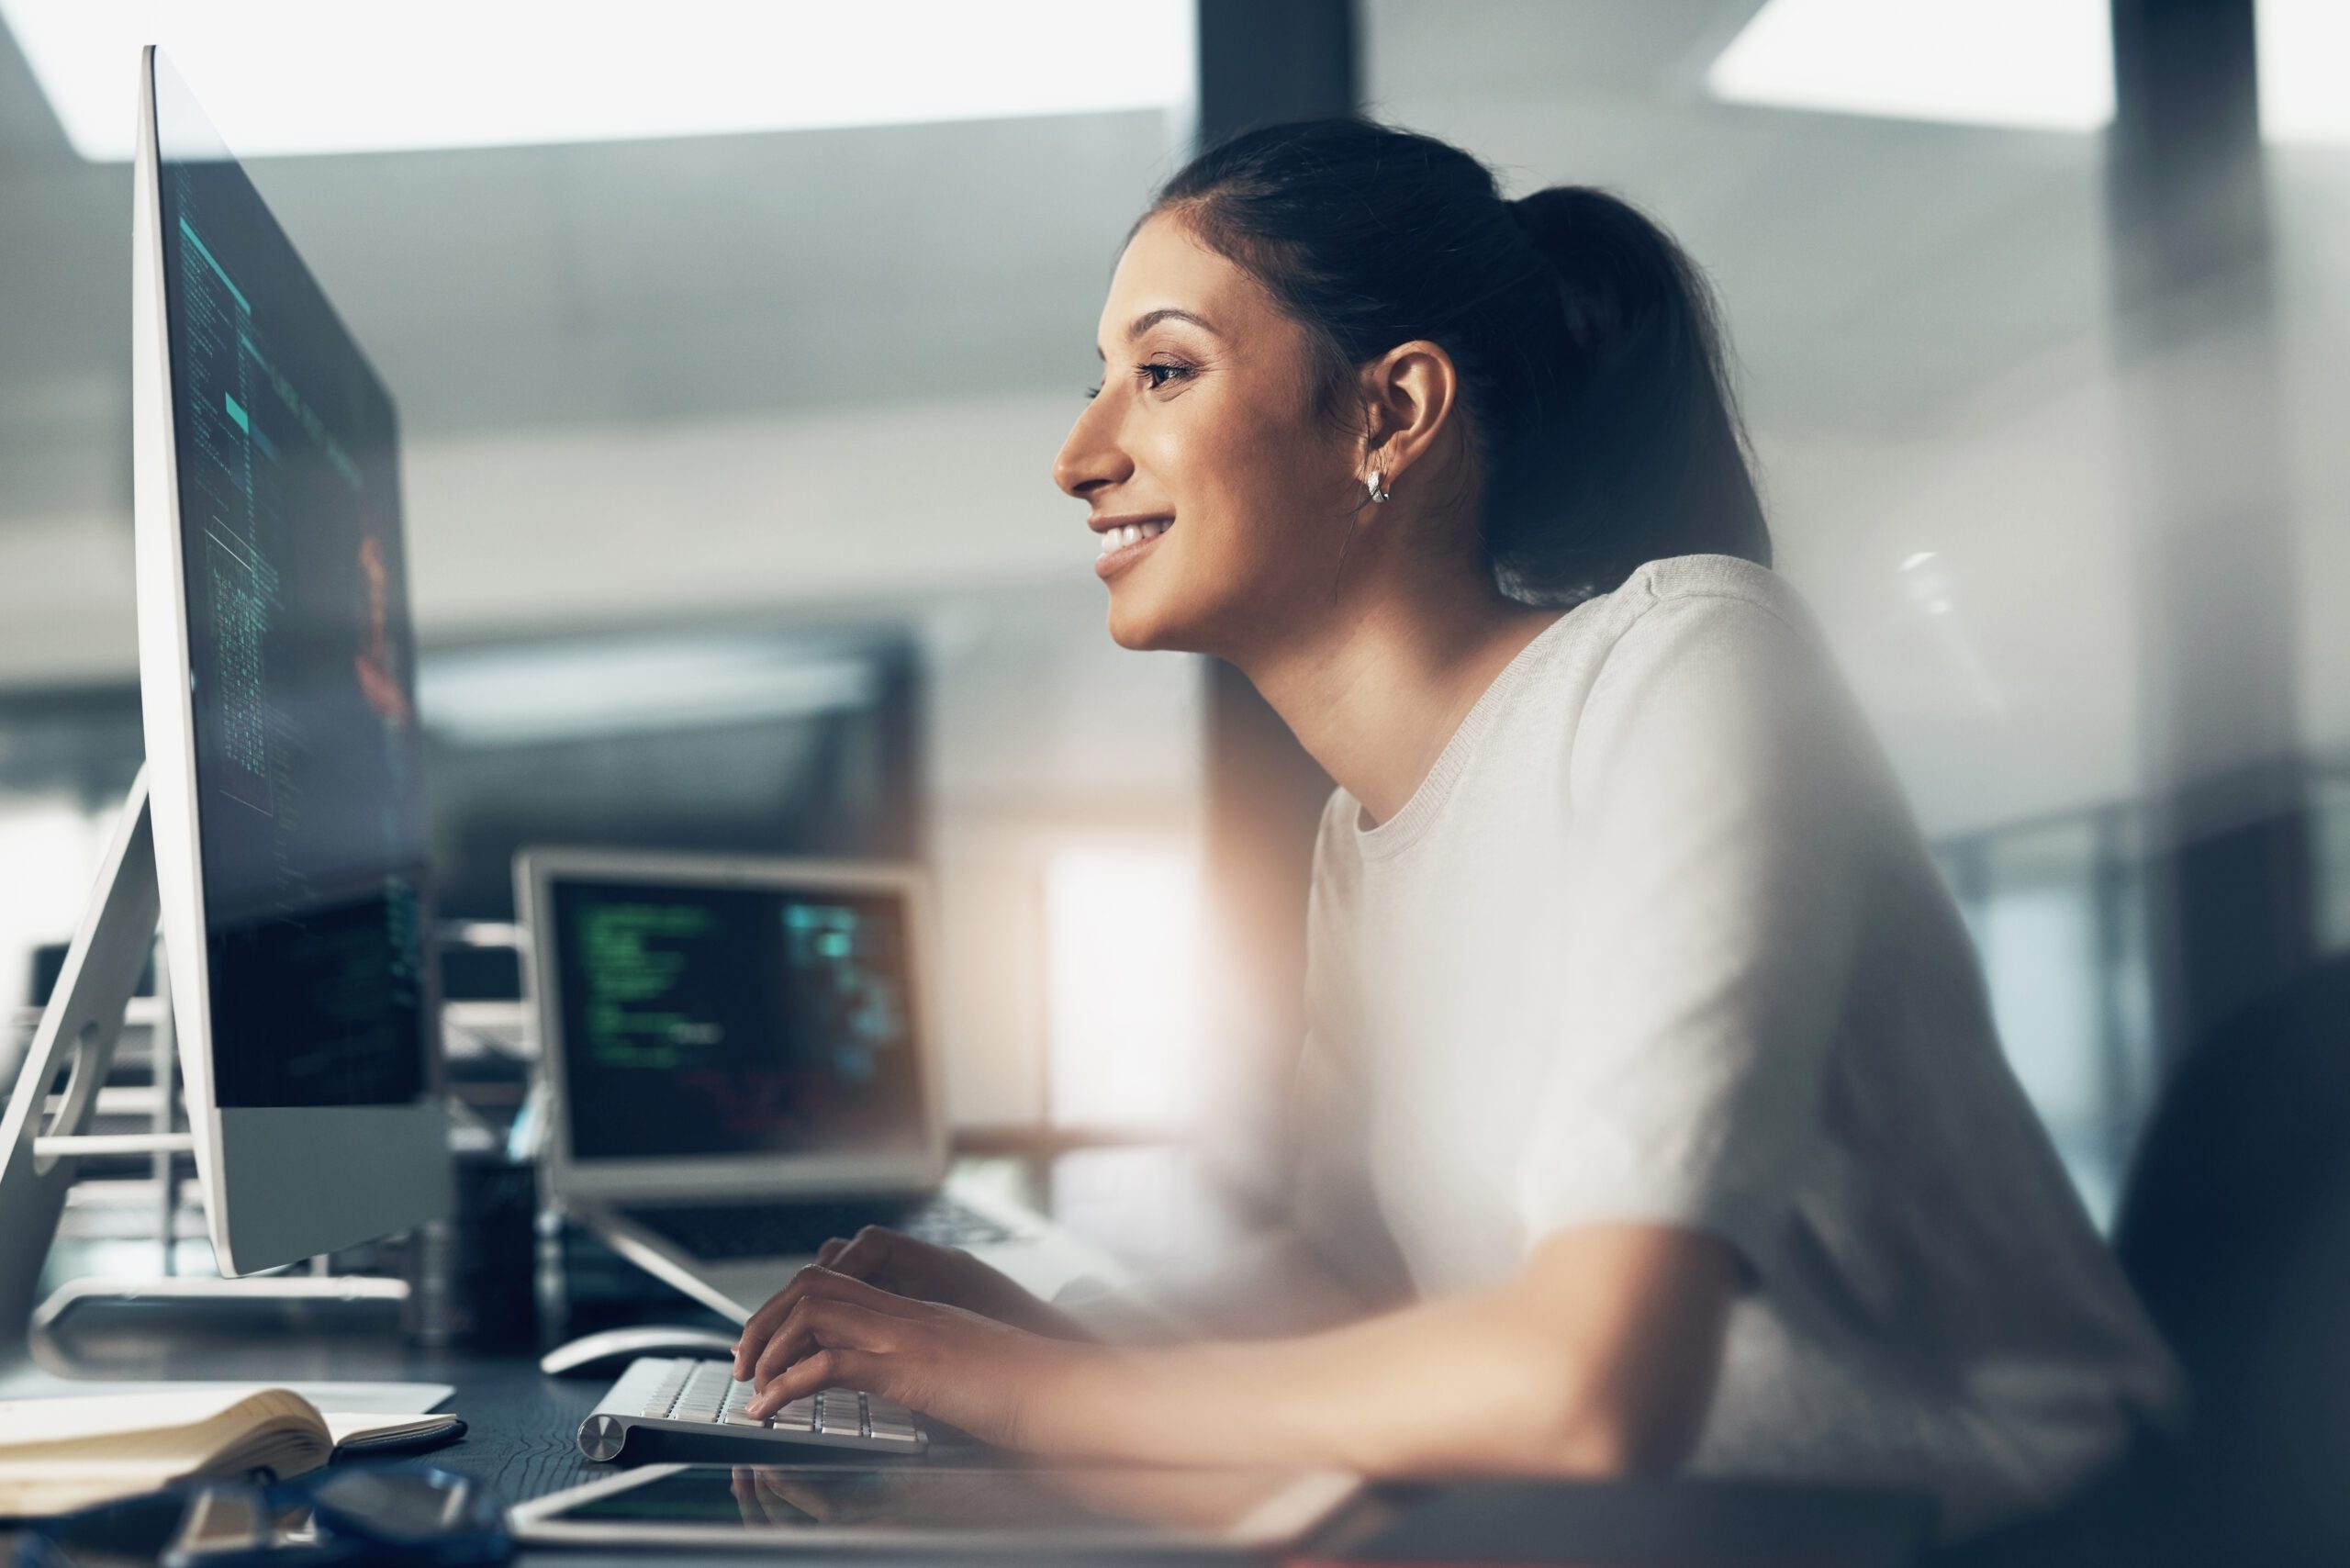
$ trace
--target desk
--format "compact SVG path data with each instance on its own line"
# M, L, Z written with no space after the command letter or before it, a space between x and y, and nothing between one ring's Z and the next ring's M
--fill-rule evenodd
M11 1361L0 1386L12 1393L57 1390L102 1391L105 1383L80 1380L386 1381L448 1383L459 1391L449 1406L469 1423L465 1439L434 1452L435 1462L476 1476L510 1501L538 1495L610 1472L581 1459L572 1434L605 1387L604 1380L544 1378L530 1354L418 1349L402 1342L397 1308L373 1304L337 1304L330 1308L238 1308L235 1312L106 1305L81 1307L36 1349L38 1361ZM55 1375L70 1370L74 1382Z
M42 1388L97 1391L106 1380L406 1381L448 1383L457 1389L450 1406L469 1423L464 1439L431 1453L432 1462L477 1477L512 1503L612 1473L580 1457L574 1432L610 1380L546 1378L537 1371L534 1352L420 1348L405 1342L395 1306L355 1303L303 1306L248 1305L224 1310L95 1304L79 1309L34 1348L37 1365L17 1346L0 1353L0 1395ZM1394 1511L1427 1509L1459 1521L1452 1539L1479 1538L1457 1561L1567 1562L1561 1550L1577 1540L1613 1543L1606 1560L1627 1568L1644 1562L1697 1567L1801 1561L1816 1568L1897 1568L1919 1521L1899 1500L1672 1483L1611 1489L1475 1484L1460 1487L1389 1489L1380 1502ZM521 1561L583 1568L648 1561L643 1555L535 1552ZM1670 1555L1623 1544L1661 1536L1677 1543ZM1058 1215L1078 1226L1082 1204L1054 1204ZM1169 1232L1163 1227L1146 1233L1163 1248Z

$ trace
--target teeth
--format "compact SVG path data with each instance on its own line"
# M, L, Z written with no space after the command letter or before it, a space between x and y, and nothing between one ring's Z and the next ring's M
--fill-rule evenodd
M1135 524L1124 525L1104 531L1101 533L1099 554L1105 554L1157 537L1170 526L1166 521L1154 521Z

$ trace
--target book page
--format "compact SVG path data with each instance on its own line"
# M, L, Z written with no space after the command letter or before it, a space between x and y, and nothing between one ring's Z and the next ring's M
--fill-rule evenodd
M324 1412L322 1417L332 1443L337 1447L352 1439L392 1435L397 1433L431 1431L454 1422L457 1418L453 1413L435 1413L414 1416L389 1416L375 1412Z
M239 1395L232 1390L178 1395L106 1395L19 1401L0 1406L0 1515L45 1514L142 1492L170 1482L196 1475L231 1476L263 1469L282 1479L325 1463L333 1447L324 1421L308 1403L284 1388L259 1388Z
M89 1437L195 1425L213 1417L262 1391L253 1385L161 1394L152 1394L72 1395L0 1402L0 1450L45 1445Z
M203 1465L218 1451L263 1427L304 1435L316 1444L328 1442L325 1426L313 1407L288 1390L263 1387L238 1394L233 1391L182 1395L103 1395L10 1402L0 1407L0 1462L12 1470L72 1468L85 1464L162 1466L182 1474Z

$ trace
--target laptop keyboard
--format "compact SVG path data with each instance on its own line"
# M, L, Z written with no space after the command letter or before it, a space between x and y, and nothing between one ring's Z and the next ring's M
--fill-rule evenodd
M851 1236L867 1224L885 1225L942 1247L969 1247L1012 1240L1013 1231L943 1194L911 1201L887 1198L811 1202L688 1204L623 1209L625 1216L697 1258L718 1260L795 1257L813 1254L828 1239Z

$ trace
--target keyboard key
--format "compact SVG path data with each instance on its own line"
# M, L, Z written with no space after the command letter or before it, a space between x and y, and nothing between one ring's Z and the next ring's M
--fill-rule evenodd
M828 1439L841 1443L853 1439L905 1450L920 1450L924 1440L913 1413L905 1406L850 1389L824 1389L788 1403L769 1418L754 1417L747 1410L759 1393L751 1383L733 1380L730 1362L683 1363L666 1376L643 1412L647 1418L768 1431L822 1446Z

